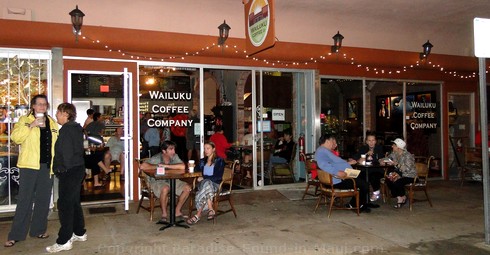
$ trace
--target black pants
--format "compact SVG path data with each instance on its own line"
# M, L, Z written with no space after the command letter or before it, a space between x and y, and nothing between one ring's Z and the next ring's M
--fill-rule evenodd
M47 227L50 200L53 183L53 179L50 175L50 169L47 164L41 164L39 170L23 168L19 170L20 177L19 184L19 191L17 199L17 206L11 229L11 231L8 236L8 240L22 241L26 239L27 233L33 237L46 233Z
M369 179L369 183L371 184L373 191L374 191L380 190L380 181L384 176L384 169L380 168L371 168L367 170L368 172L369 171L368 175ZM357 177L365 180L366 180L366 171L365 171L361 171L360 175Z
M90 155L86 155L84 156L85 166L86 168L91 169L92 176L100 174L102 170L98 164L100 162L104 163L105 151L102 151L98 150L97 151L93 151Z
M386 183L387 185L390 189L392 197L404 196L405 194L405 185L413 182L414 180L414 178L403 177L394 182L392 182L388 179L386 179Z
M70 240L73 233L79 236L84 235L86 231L85 226L83 212L80 202L80 191L82 182L85 174L85 170L84 166L80 166L69 169L67 173L63 174L59 177L59 185L58 189L59 195L57 206L59 211L58 212L61 225L56 243L60 244L64 244Z
M363 205L369 202L367 200L367 195L369 191L369 184L364 180L359 178L355 178L354 180L359 191L359 205ZM334 188L343 189L353 189L353 183L351 179L346 179L339 183L334 185ZM356 206L355 196L351 198L350 204L354 207Z

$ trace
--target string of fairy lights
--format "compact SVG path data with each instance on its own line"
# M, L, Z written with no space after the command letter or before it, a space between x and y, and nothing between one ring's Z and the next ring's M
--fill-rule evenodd
M116 52L127 58L138 60L160 61L162 62L167 61L184 60L188 57L194 57L200 55L215 48L224 48L221 50L231 50L240 57L259 62L274 67L303 67L320 62L328 62L328 60L333 58L338 59L342 59L346 64L350 64L369 73L373 73L377 75L394 75L409 71L413 69L429 68L461 79L474 79L478 77L478 72L460 72L453 70L446 70L442 65L426 60L421 61L419 60L414 63L406 65L402 67L376 67L364 65L356 60L355 57L350 56L346 53L330 53L316 57L311 57L304 61L295 61L271 60L248 56L247 51L236 46L237 45L231 46L226 44L220 45L213 43L200 49L194 51L172 56L160 57L137 54L126 51L122 49L115 49L97 39L90 38L89 36L82 36L82 40L87 40L95 44L105 45L102 47L110 52ZM490 69L490 64L486 69L486 73L488 74Z

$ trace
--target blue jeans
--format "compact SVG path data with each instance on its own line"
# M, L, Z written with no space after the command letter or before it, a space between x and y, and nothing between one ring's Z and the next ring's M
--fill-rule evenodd
M286 164L289 162L286 159L278 156L271 156L270 158L268 168L270 174L272 170L272 165L275 164Z

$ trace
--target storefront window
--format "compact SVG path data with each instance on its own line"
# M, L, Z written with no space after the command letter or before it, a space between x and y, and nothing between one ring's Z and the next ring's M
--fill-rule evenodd
M362 80L338 79L322 79L321 94L321 114L320 118L321 126L321 134L332 134L337 137L338 151L342 157L349 157L356 152L359 146L362 145L363 129L363 116L364 112L363 105Z
M351 156L364 141L364 132L370 131L375 132L379 144L384 145L385 153L391 150L390 142L396 138L405 138L407 142L407 147L410 152L424 161L433 155L435 162L440 162L441 154L441 103L440 84L388 81L366 80L364 91L362 88L363 80L333 79L323 78L321 90L321 134L329 133L337 135L338 149L342 157L346 158ZM434 167L430 173L431 177L442 177L441 167Z
M161 151L155 146L151 146L151 144L159 144L165 140L171 140L177 144L176 151L180 158L186 162L196 151L196 144L199 140L200 121L198 117L200 109L199 91L199 68L187 67L148 65L141 65L139 69L139 106L140 128L140 139L141 145L140 158L147 158ZM160 135L160 141L157 142L145 140L145 132L151 128L156 129ZM189 152L188 148L195 148ZM198 116L190 116L196 114ZM190 141L193 137L194 141Z
M19 172L17 165L17 158L19 147L10 140L10 134L14 124L17 122L20 116L27 114L30 108L30 101L32 97L38 94L47 94L50 83L50 51L29 51L9 49L0 49L0 206L6 206L16 204L17 194L18 196Z

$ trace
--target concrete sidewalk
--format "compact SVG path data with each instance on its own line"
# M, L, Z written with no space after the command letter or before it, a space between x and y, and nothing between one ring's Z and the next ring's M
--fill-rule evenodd
M276 190L268 190L241 192L237 191L234 195L238 218L234 218L232 212L218 217L216 225L204 219L189 229L175 228L159 231L160 226L149 220L149 214L145 211L135 214L136 209L134 204L128 213L124 212L122 204L109 204L90 207L115 207L115 213L97 214L86 213L88 241L74 243L72 250L59 254L425 254L490 254L490 246L484 245L484 230L482 185L478 183L468 183L460 189L458 181L431 181L429 191L434 205L432 209L427 202L414 203L413 213L409 211L408 204L401 209L395 209L387 203L369 213L358 216L350 211L333 211L330 219L327 218L327 209L323 206L314 214L315 199L298 200L302 191L298 188L290 188L286 191L282 191L287 197ZM0 248L2 254L46 254L45 247L55 242L59 225L56 212L50 216L48 233L52 236L45 240L30 237L25 241L19 242L12 248ZM0 240L6 241L11 222L1 222L0 227ZM159 218L160 210L156 210L155 217Z

